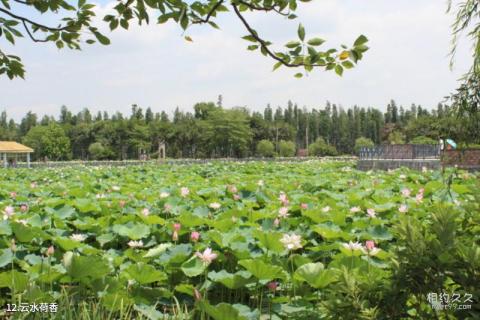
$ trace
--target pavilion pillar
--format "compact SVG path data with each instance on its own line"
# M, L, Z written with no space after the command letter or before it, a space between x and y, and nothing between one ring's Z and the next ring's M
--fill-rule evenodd
M27 168L30 168L30 153L27 153Z
M4 168L7 168L8 166L7 158L7 154L5 153L3 153L3 156Z

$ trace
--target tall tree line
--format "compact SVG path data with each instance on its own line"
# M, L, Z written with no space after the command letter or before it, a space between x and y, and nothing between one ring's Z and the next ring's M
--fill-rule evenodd
M47 158L51 160L70 159L136 159L143 153L155 158L159 143L165 143L168 157L181 158L244 157L257 155L257 146L262 139L271 142L277 153L282 142L293 142L297 150L304 149L320 140L340 154L353 154L358 138L365 138L375 144L416 142L421 143L433 143L442 137L450 137L460 142L480 143L480 133L462 130L462 121L455 116L447 105L441 104L430 110L414 104L409 107L399 106L392 99L383 112L378 109L355 106L346 108L327 102L324 106L317 108L300 107L290 101L284 106L266 106L262 112L249 110L244 107L224 108L220 96L218 102L197 103L191 111L185 112L177 108L171 117L165 111L157 112L134 104L128 116L118 112L110 114L106 111L92 114L88 108L74 114L64 105L57 117L45 116L40 119L35 113L29 112L17 123L9 118L5 111L0 114L0 140L14 140L22 142L34 148L36 160Z

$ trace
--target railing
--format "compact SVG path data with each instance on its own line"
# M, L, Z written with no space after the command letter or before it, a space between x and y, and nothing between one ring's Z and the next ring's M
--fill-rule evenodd
M359 156L360 160L377 159L406 159L410 160L417 159L440 159L440 145L424 145L404 144L402 145L381 145L373 147L362 147L359 152Z
M112 161L114 160L94 161L59 161L37 162L31 162L31 168L50 168L76 166L128 166L151 165L163 164L174 165L203 164L214 162L250 162L254 161L277 162L302 162L311 160L334 161L344 162L357 160L359 158L352 156L340 156L338 157L286 157L264 158L257 157L243 158L230 158L190 159L186 158L180 159L166 159L161 161L155 160L150 160L146 161L138 160ZM24 168L28 165L20 161L15 167Z

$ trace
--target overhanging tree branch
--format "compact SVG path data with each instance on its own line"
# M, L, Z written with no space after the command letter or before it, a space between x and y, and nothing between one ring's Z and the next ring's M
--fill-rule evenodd
M215 12L224 2L224 0L219 0L212 8L208 13L206 17L207 18L201 19L201 18L192 22L194 24L199 24L208 23L210 19Z
M27 33L31 39L32 41L37 42L48 42L48 40L46 39L39 39L35 38L31 32L30 31L26 22L24 21L22 21L24 28L27 32Z
M56 28L47 26L36 22L24 17L15 14L5 9L1 8L0 7L0 12L2 12L13 18L21 21L24 23L28 23L32 25L41 29L45 29L52 32L63 31L68 30L69 26L58 27Z
M291 63L284 59L283 59L269 49L266 41L259 37L257 33L249 24L239 10L237 4L232 4L234 11L237 16L242 22L245 27L251 36L259 43L266 53L269 56L283 65L287 67L298 67L305 66L305 63L301 62L302 63ZM314 66L320 66L322 65L315 64Z
M246 6L252 10L257 11L264 11L266 12L273 11L279 14L284 16L288 16L288 13L285 13L280 10L275 8L275 5L268 7L262 7L256 6L247 2L241 0L237 2Z

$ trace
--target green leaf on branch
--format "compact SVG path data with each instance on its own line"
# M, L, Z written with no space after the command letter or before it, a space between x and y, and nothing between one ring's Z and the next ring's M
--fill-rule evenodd
M304 41L305 37L305 29L303 25L301 24L299 24L298 31L298 36L301 41Z

